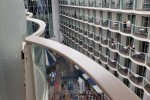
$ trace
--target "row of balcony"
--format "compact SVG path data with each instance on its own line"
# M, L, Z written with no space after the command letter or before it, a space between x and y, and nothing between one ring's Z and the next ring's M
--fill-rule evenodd
M98 34L93 33L95 32L90 32L85 30L81 30L83 31L80 31L80 34L87 38L92 40L96 42L94 43L99 43L108 47L111 49L116 51L116 52L118 51L123 55L127 57L130 57L135 61L141 64L145 64L150 67L150 55L146 53L142 52L140 52L134 49L134 47L133 49L131 45L127 45L127 46L121 44L121 43L114 41L112 41L112 39L104 37ZM79 43L81 45L83 44L83 40L78 38L79 37L75 37L75 35L69 33L62 29L61 31L67 36L71 39L73 40L77 39L76 40L75 42ZM77 31L78 30L74 30L77 28L72 28L72 31L73 29L76 33ZM93 52L95 51L91 50L88 52L95 53ZM85 49L87 49L86 47Z
M83 45L83 49L86 50L87 50L87 53L88 51L90 55L92 52L92 56L93 54L96 58L95 59L99 58L99 60L106 63L109 67L111 69L118 72L119 74L120 75L124 77L125 78L127 78L131 81L139 87L137 88L140 88L148 92L149 93L148 96L150 93L150 82L145 78L144 77L134 73L130 68L123 66L117 61L112 59L108 56L94 49L92 45L88 45L88 44L82 42L82 40L80 40L78 44L77 42L77 44L82 45ZM73 41L71 42L74 42L76 44L76 41L71 40ZM65 45L67 43L66 41ZM76 49L78 48L73 48Z
M111 20L110 19L106 19L98 17L88 16L89 15L74 14L70 14L73 16L68 16L70 15L65 13L66 16L75 18L76 19L86 22L96 24L94 25L99 25L103 27L109 28L117 32L121 32L121 33L129 35L130 34L132 34L134 36L140 38L138 39L143 39L144 42L146 38L147 39L149 40L150 38L150 27L137 26L137 25L132 24L128 25L123 22ZM70 22L65 19L63 21L64 24L69 24L69 26L72 22L70 20ZM79 23L78 26L76 25L78 27L79 27ZM77 16L74 16L75 15Z
M106 63L109 67L111 69L118 72L119 74L120 75L125 78L129 79L132 84L134 84L132 83L136 84L136 88L138 85L138 88L140 88L146 91L150 94L150 82L144 77L134 73L131 69L122 65L118 62L117 61L112 59L108 56L94 49L92 45L89 45L85 43L81 43L81 42L80 40L79 45L83 45L83 49L86 50L88 50L86 51L90 53L89 54L93 53L91 54L97 57L95 58L96 60L99 56L99 60ZM75 41L71 40L75 43L76 45ZM77 48L73 48L75 49L79 50ZM63 43L66 44L67 44L67 42Z
M59 0L59 4L66 5L80 6L87 7L91 7L106 8L116 9L131 10L150 11L150 1L148 0Z

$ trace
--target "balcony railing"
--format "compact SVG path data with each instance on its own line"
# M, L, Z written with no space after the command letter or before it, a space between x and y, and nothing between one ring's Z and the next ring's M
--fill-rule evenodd
M108 27L109 25L109 19L101 19L101 25L104 27Z
M101 18L95 17L94 18L94 24L98 25L102 25L101 24L100 21L101 23Z
M100 54L100 58L103 62L107 62L108 56L101 53Z
M87 30L83 30L83 35L87 36L88 35L88 31Z
M120 23L120 31L127 34L131 34L132 24L128 27L127 26L125 23L121 22Z
M129 55L130 50L130 46L124 46L118 42L119 50L119 52L125 55Z
M100 35L95 33L94 36L94 40L99 42L100 40Z
M100 36L101 38L101 43L105 45L109 44L108 43L108 39L105 37Z
M98 51L94 49L94 56L99 57L99 51Z
M108 57L108 64L112 69L116 69L117 67L117 62L115 60L111 59Z
M109 47L112 49L117 50L118 48L118 43L116 41L109 39L108 38L109 43Z
M92 0L90 0L89 5L89 7L94 7L94 1Z
M118 63L118 68L117 69L119 73L127 77L128 75L128 68L127 68L123 66Z
M133 6L134 0L123 0L123 2L122 9L127 10L133 10Z
M83 40L80 39L79 41L79 45L82 46L83 44Z
M109 23L110 21L110 28L114 30L118 30L119 28L119 21L114 21L110 20Z
M131 53L130 51L131 55L130 53L132 59L133 59L138 62L143 63L145 63L146 57L147 56L146 53L141 52L134 50L136 49L130 48L131 49Z
M120 0L114 0L116 1L112 0L111 1L111 8L114 9L120 9Z
M83 15L84 18L83 19L84 21L88 21L88 15Z
M83 43L83 48L85 49L89 48L88 47L86 43Z
M103 0L102 5L103 8L109 8L109 0Z
M133 25L133 35L134 35L141 38L148 38L148 33L150 30L150 28L149 27L145 27Z
M139 76L138 74L134 74L134 73L130 71L129 77L130 76L129 78L132 82L136 84L136 85L143 86L143 80L144 82L143 77Z
M88 18L88 22L91 23L95 22L94 21L94 17L93 16L89 16Z
M88 35L88 37L92 39L93 39L94 32L90 32L89 30Z
M135 1L136 3L136 10L145 11L150 11L150 1L148 0L137 0Z

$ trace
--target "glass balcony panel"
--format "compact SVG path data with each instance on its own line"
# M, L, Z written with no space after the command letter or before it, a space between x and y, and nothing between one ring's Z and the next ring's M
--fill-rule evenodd
M123 5L122 8L122 9L129 10L133 10L133 6L134 0L122 0Z
M150 95L150 84L148 84L144 86L144 88Z
M83 6L83 1L80 0L79 5L79 6Z
M118 65L118 72L123 75L126 76L128 75L128 69L125 67L119 64Z
M95 50L94 51L94 55L97 57L99 57L99 51Z
M111 0L111 8L114 9L120 9L120 0Z
M150 57L147 53L146 59L147 57L146 61L146 63L150 68Z
M94 7L94 0L90 0L89 3L89 7Z
M95 41L99 41L100 39L100 38L99 34L94 34L94 39Z
M105 8L109 8L109 0L103 0L102 3L102 7Z
M80 39L79 41L79 45L81 45L82 47L83 43L83 40Z
M105 45L109 44L108 43L108 39L106 37L102 37L101 35L101 43Z
M45 96L45 92L44 94L46 87L47 89L46 74L46 69L45 65L46 67L45 60L45 49L38 45L32 45L32 49L31 52L33 61L33 65L34 73L33 72L34 76L34 80L36 84L35 87L35 88L38 92L37 93L37 98L38 100L42 100Z
M134 35L141 38L148 38L149 27L145 27L133 25L133 35Z
M121 22L120 23L120 31L127 34L131 34L132 24L131 25L127 27L127 25L125 23Z
M145 63L146 55L147 54L142 52L136 51L136 50L131 48L131 55L132 59L136 60L136 61L141 63Z
M117 50L118 48L118 43L116 42L112 39L108 39L109 43L109 47L112 49Z
M87 36L88 32L89 31L84 30L83 35Z
M119 22L118 21L114 21L110 20L110 28L114 30L118 30L119 28Z
M83 15L80 14L79 16L79 20L83 20Z
M101 19L99 18L94 17L94 23L97 25L101 25Z
M102 26L104 27L108 27L109 23L109 19L101 19Z
M140 86L144 85L143 84L143 77L141 77L137 74L133 74L135 75L132 75L129 77L132 82Z
M107 57L108 59L107 55L103 55L101 52L100 57L103 62L107 62Z
M101 0L95 0L96 2L95 1L96 7L101 7Z
M89 46L88 47L88 51L92 53L93 53L93 46L91 45Z
M94 19L94 17L93 16L89 16L88 18L88 22L91 23L93 23Z
M87 49L87 45L88 44L84 43L83 44L84 49Z
M79 28L79 32L82 33L83 29Z
M84 0L84 6L88 6L88 0Z
M119 52L125 55L129 55L130 47L131 46L123 46L122 44L118 43L119 48Z
M79 43L79 42L78 38L75 38L75 42L78 43Z
M88 37L93 39L93 34L95 33L91 32L88 32Z
M136 10L145 11L150 11L150 0L136 0Z
M80 14L76 13L75 18L78 19L79 19L79 15Z
M84 15L84 19L82 20L87 21L88 21L88 16L86 15Z
M75 29L75 31L79 31L79 26L76 26Z
M108 65L113 68L116 69L117 62L114 60L109 58L108 61Z
M76 0L76 6L79 6L79 0Z

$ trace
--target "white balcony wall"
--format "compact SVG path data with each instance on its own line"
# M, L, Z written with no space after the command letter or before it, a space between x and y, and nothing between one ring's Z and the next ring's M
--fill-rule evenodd
M150 83L150 71L148 70L146 70L146 78Z
M139 41L135 39L134 38L134 42L133 43L135 47L135 50L138 50L139 48Z
M119 80L123 82L123 80L124 78L119 75L119 77L118 75Z
M142 16L138 15L137 17L136 15L135 25L140 26L141 26L142 22Z
M125 59L124 57L120 56L120 59L119 64L124 65Z
M144 100L150 100L150 97L145 93L144 92L143 99Z
M136 0L137 4L136 2L137 6L138 9L142 9L143 8L143 4L144 0Z
M104 11L106 12L103 12L103 19L107 19L108 12Z
M121 35L121 45L126 46L126 41L125 43L126 39L126 36Z
M116 21L116 13L112 13L112 20L115 21Z
M135 73L137 72L137 65L136 64L132 62L131 65L131 71Z
M131 86L129 86L132 91L135 91L135 86L131 84L129 85Z

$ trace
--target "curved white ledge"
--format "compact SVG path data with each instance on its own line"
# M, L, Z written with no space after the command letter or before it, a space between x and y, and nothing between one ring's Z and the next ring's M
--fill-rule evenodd
M26 14L29 15L25 17L30 18L33 16L33 13L30 12L26 12Z
M80 69L84 71L87 75L91 77L94 81L104 92L111 100L140 100L140 98L138 97L129 89L121 82L109 72L106 70L101 66L100 65L89 58L87 57L83 54L67 46L61 44L57 42L55 42L51 40L40 37L38 36L41 35L45 28L45 23L41 21L35 19L31 19L30 17L29 21L32 21L40 25L40 27L35 33L30 36L26 37L25 40L27 43L36 44L40 45L53 51L71 60L77 65L78 65Z

